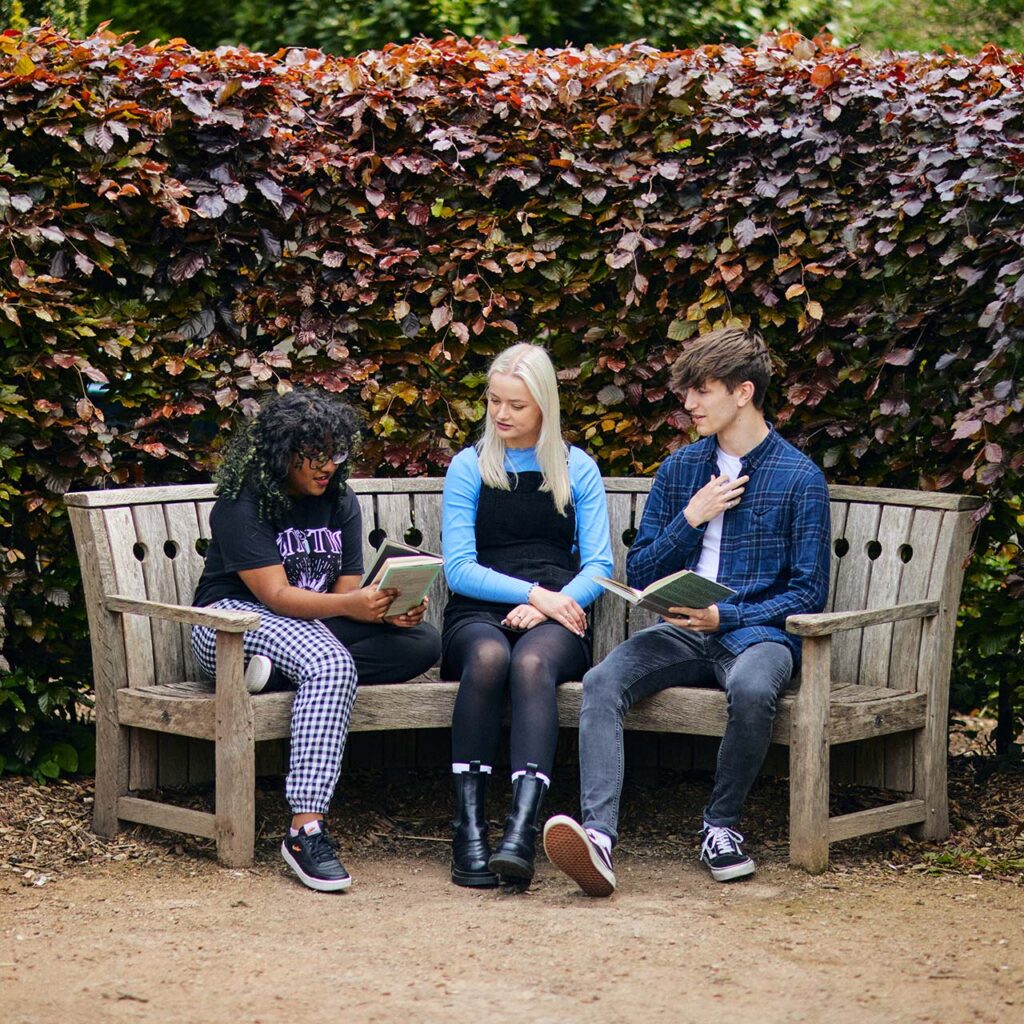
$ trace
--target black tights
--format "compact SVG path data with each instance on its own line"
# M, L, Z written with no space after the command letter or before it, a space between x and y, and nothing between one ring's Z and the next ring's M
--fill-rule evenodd
M445 678L459 677L460 683L453 714L452 733L453 762L493 764L497 753L506 692L510 693L512 713L511 738L511 765L513 772L525 770L527 763L536 763L540 772L550 777L558 734L556 684L581 678L590 665L580 640L558 623L545 622L521 634L510 634L486 622L472 622L460 627L448 646L442 673Z

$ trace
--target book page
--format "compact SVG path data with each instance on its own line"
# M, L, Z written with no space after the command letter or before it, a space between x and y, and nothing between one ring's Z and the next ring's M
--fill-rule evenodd
M632 603L636 603L640 595L638 591L627 585L613 579L601 576L594 576L593 579L607 590L612 593Z
M386 538L375 551L361 581L361 586L365 586L375 581L380 573L386 560L390 558L419 556L425 553L416 548L397 540Z

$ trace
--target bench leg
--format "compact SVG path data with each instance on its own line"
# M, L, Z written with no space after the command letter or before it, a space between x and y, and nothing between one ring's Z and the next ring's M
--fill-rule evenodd
M933 656L925 726L914 735L914 796L925 801L925 819L911 830L916 839L943 840L949 836L947 765L948 761L948 717L950 664L936 665ZM921 645L922 651L934 652L950 645L943 643L940 634L953 628L941 615L923 622Z
M813 873L824 872L828 865L829 736L829 697L831 654L830 638L806 638L804 645L801 687L794 703L790 744L790 863Z
M255 746L252 702L243 684L243 655L241 634L217 633L216 725L215 730L215 830L218 861L229 867L249 866L253 862L255 831Z
M98 835L112 837L120 827L117 811L119 798L127 794L129 789L130 745L129 729L119 725L114 714L107 709L98 707L96 725L96 753L93 828Z
M934 716L930 708L928 723L915 735L914 748L914 797L925 800L925 817L923 823L911 827L910 831L915 838L923 840L945 840L949 833L947 762L948 735L944 715L941 728L931 721Z

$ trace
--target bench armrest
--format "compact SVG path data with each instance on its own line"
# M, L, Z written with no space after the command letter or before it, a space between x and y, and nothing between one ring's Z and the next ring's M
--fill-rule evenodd
M938 601L925 601L862 611L830 612L789 616L786 620L786 632L800 636L811 637L830 635L839 631L915 618L926 618L938 614L939 606Z
M212 608L174 605L146 600L130 598L119 595L110 595L103 600L108 611L140 615L145 617L164 619L192 625L206 626L229 633L240 633L257 628L260 623L259 613L224 610Z

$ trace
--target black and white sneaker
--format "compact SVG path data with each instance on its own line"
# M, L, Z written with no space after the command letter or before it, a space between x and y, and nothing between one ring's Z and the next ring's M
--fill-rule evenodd
M328 834L326 827L322 821L314 821L303 826L295 836L287 835L282 842L281 853L284 860L306 886L319 891L328 892L341 891L349 888L352 882L351 877L338 858L333 841Z
M273 664L269 658L263 655L256 654L250 658L245 671L244 680L246 688L249 693L254 694L262 692L273 675Z
M584 828L573 819L565 815L556 815L546 821L543 832L543 845L549 860L576 882L586 895L596 897L606 897L612 894L617 886L610 852L593 840Z
M714 879L719 882L726 882L753 874L755 870L755 862L742 850L743 836L728 827L705 825L702 834L702 843L700 853L700 861L708 867Z

